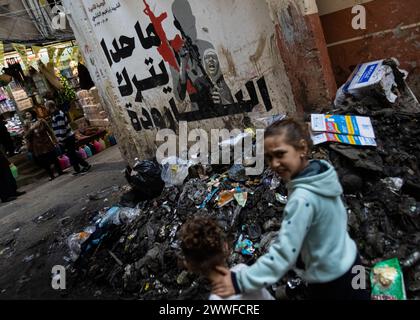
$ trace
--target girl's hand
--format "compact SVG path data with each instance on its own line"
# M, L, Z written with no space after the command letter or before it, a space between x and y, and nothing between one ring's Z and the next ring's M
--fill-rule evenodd
M218 274L213 277L212 282L212 293L221 297L227 297L231 296L235 294L235 290L232 282L231 275L231 271L228 269L224 267L219 266L215 268L218 272Z

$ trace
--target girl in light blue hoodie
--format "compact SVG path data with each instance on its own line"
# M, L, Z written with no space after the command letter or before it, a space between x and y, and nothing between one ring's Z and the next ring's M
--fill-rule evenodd
M212 281L214 294L223 297L256 290L277 282L294 266L300 256L304 266L303 278L308 284L310 297L314 299L369 299L369 292L354 278L358 275L351 272L360 268L352 268L361 264L356 245L347 232L347 214L341 198L343 191L334 168L327 161L317 160L308 161L308 155L312 146L312 141L306 126L292 119L275 122L266 129L264 143L266 160L270 166L287 184L289 195L280 232L266 254L260 257L253 265L234 273L225 268L218 266L219 276Z

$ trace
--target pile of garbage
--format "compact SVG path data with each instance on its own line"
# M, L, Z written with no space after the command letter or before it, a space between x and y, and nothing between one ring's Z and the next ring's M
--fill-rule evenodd
M82 232L71 235L68 239L73 265L72 281L74 285L83 282L85 286L111 288L120 297L126 299L207 299L210 289L209 283L204 279L187 272L181 263L178 230L189 216L202 215L214 217L229 235L232 248L229 265L242 263L251 264L266 251L280 228L283 210L287 200L287 190L281 180L268 168L259 176L247 176L243 165L223 166L205 166L169 159L163 167L152 161L138 161L135 167L127 169L126 176L133 189L121 198L120 204L98 213L92 218L91 225ZM400 282L405 284L404 293L397 296L420 300L420 113L406 112L402 106L367 97L359 101L347 101L329 113L358 115L369 117L375 130L377 147L364 147L332 143L317 145L312 152L312 158L328 160L335 166L344 189L344 199L347 207L349 232L358 245L363 264L371 270L372 282L385 279L374 265L393 258L391 265L401 266ZM304 295L300 289L305 285L293 271L270 289L280 300L284 291L298 299Z
M132 208L119 205L100 212L91 219L91 225L81 232L71 235L67 240L73 262L75 285L81 281L87 286L110 286L121 298L148 299L206 299L211 289L206 280L186 272L182 265L180 257L180 246L177 235L178 228L192 215L204 215L214 217L230 236L234 252L229 260L229 264L251 263L267 249L280 227L283 209L287 200L284 187L276 175L268 169L260 177L249 177L245 175L245 168L239 165L219 167L220 172L215 172L213 167L191 166L185 184L169 186L163 189L162 182L156 174L147 176L150 192L150 184L156 183L161 186L161 196L155 197L144 194L140 196L150 198L140 202ZM157 168L152 161L140 161L131 169L126 172L128 180L138 187L146 168ZM129 205L134 196L130 190L120 201L125 205Z

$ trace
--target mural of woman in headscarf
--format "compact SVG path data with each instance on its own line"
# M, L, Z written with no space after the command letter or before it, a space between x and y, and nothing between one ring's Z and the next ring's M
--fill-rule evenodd
M216 51L212 43L199 38L197 32L196 20L188 0L175 0L172 6L172 9L175 20L174 25L180 32L184 41L184 45L178 53L180 65L180 71L176 72L171 68L172 77L174 81L175 95L178 101L184 101L188 93L190 98L192 111L201 111L202 114L211 114L214 109L219 105L234 103L233 98L220 70L220 66ZM190 87L188 91L188 83Z
M212 82L213 86L212 93L212 98L215 105L224 105L233 104L234 100L230 89L224 79L223 75L221 71L220 64L216 50L209 48L204 51L203 58L203 65L205 69L208 76Z

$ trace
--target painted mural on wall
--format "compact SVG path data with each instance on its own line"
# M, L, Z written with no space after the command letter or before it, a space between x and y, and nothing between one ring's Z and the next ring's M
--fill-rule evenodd
M231 115L252 112L255 106L263 104L266 111L270 111L272 106L266 82L264 77L245 82L241 90L233 93L225 80L216 48L212 43L198 37L196 18L188 0L159 1L155 0L123 1L88 1L84 4L100 43L100 47L114 76L113 80L125 104L125 108L135 131L168 128L175 130L178 121L191 122ZM159 108L147 107L156 96L156 92L167 97L167 105ZM136 10L137 22L130 24L125 22L125 13L130 12L129 17L133 16L133 10ZM180 105L189 107L180 109Z

